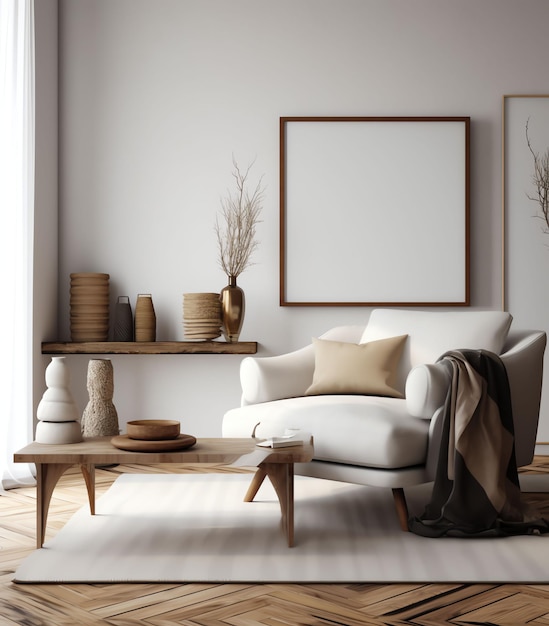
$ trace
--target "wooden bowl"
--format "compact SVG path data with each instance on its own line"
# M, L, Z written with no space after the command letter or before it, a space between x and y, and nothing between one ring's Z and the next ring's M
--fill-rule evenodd
M180 433L180 422L173 420L136 420L127 422L127 434L129 438L133 439L153 441L158 440L163 440L174 439L178 437Z

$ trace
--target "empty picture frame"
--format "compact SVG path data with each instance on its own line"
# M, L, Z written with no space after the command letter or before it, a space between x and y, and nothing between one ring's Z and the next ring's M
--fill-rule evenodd
M534 159L532 151L542 158L549 152L549 95L504 95L502 115L502 178L503 186L502 201L503 245L502 249L503 263L503 308L525 318L525 322L533 328L543 328L549 301L549 292L538 287L545 283L549 265L549 226L544 218L537 196L537 188L533 181L534 171ZM528 138L525 132L528 124Z
M470 117L280 117L280 306L469 306L469 196L470 166L469 151Z
M549 273L549 226L544 218L542 208L537 197L537 186L534 181L535 168L533 152L542 158L549 153L549 95L504 95L502 105L502 219L503 229L502 266L503 270L502 301L503 310L511 312L515 328L529 328L542 330L549 334L549 291L547 287L547 277ZM545 443L549 437L549 351L546 350L542 384L542 393L537 441ZM528 123L528 138L525 130Z

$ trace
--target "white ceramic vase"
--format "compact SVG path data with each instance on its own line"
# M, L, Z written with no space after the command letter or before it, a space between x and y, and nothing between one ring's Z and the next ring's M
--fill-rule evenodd
M36 429L36 441L40 443L58 444L73 443L81 441L81 431L79 419L79 412L70 390L70 374L66 362L66 357L57 356L52 358L45 372L45 380L47 388L42 397L37 408L37 418L39 422Z

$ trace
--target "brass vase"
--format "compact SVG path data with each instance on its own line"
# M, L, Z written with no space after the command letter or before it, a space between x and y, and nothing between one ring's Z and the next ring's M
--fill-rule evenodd
M233 343L238 341L244 318L245 310L245 296L243 291L237 284L236 276L229 276L229 284L221 290L220 297L223 329L223 333L227 342Z

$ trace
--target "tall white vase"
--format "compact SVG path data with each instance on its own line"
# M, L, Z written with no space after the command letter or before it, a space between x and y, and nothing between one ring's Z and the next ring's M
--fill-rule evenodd
M70 373L66 363L66 357L53 357L45 372L45 380L47 388L37 408L37 416L38 422L36 430L36 441L40 443L55 444L75 443L81 441L81 428L79 420L79 412L70 390Z

